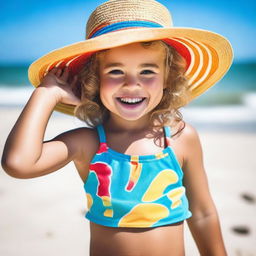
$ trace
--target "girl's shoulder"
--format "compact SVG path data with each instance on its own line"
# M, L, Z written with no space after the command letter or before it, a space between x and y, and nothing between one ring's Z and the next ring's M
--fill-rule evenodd
M176 147L185 154L190 152L196 149L196 148L200 150L201 146L199 135L196 129L190 124L186 122L182 121L181 121L176 124L176 125L171 127L172 131L172 138L171 136L172 145Z
M98 142L97 141L97 139L98 137L96 129L92 128L82 127L78 128L77 128L70 130L69 130L57 136L59 138L65 138L68 140L72 140L75 144L77 143L78 145L84 142L85 139L88 143Z
M95 129L91 128L87 128L83 127L84 128L79 128L66 132L66 136L68 141L70 141L69 146L71 151L75 151L75 156L73 159L73 161L79 174L83 181L84 180L85 180L88 174L89 166L90 163L94 156L98 150L99 146L99 140L96 128Z
M55 140L60 140L64 142L68 147L69 151L75 152L75 160L78 161L82 160L82 161L86 160L86 158L90 159L92 155L94 155L97 150L99 146L99 140L96 129L92 128L83 127L79 128L78 128L67 131L61 134L54 139Z
M80 127L82 128L77 128L73 130L70 131L72 135L80 146L82 147L86 147L87 149L97 147L99 144L99 140L97 130L96 128Z
M198 138L198 133L196 129L190 124L182 120L175 123L170 128L172 132L172 137L174 140L180 138L178 139L189 140Z
M176 125L171 127L172 131L172 135L170 144L174 151L183 169L184 165L186 161L191 158L191 154L193 154L193 158L195 158L194 154L195 154L200 157L201 153L201 146L198 134L196 130L193 126L186 122L182 121L181 121L176 124Z

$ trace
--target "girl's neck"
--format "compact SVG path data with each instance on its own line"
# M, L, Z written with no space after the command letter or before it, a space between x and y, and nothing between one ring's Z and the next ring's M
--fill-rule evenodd
M143 116L143 117L137 120L131 120L133 121L127 120L125 120L120 117L116 115L110 114L109 118L104 124L105 128L110 130L114 132L114 131L121 132L121 131L126 132L131 132L131 133L135 132L139 132L147 130L149 130L151 125L150 124L150 115Z

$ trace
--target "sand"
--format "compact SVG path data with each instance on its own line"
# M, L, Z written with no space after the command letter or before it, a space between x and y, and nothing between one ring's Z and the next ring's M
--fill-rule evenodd
M34 256L57 255L68 256L72 255L79 256L84 256L88 255L90 236L88 222L84 217L86 206L86 200L82 182L75 170L73 164L69 164L57 172L38 178L23 180L10 177L1 168L0 173L0 256ZM232 256L251 256L256 255L256 178L256 159L255 155L256 137L255 123L252 122L249 130L246 121L237 123L209 122L201 123L195 118L196 114L192 111L195 117L190 120L199 131L204 153L204 160L210 187L220 218L224 238L228 254ZM49 123L46 134L46 140L68 129L74 128L82 124L73 118L67 117L61 114L54 114ZM19 115L21 108L2 108L0 110L1 123L0 128L0 142L1 154L8 133ZM186 225L185 234L186 255L191 256L199 255L190 233ZM233 232L234 228L239 229L241 233Z

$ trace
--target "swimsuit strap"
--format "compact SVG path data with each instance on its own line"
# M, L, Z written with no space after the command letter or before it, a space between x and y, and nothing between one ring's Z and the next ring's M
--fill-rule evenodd
M165 142L168 148L169 147L171 146L171 134L172 136L171 132L171 128L168 126L164 126L165 140Z
M172 136L171 131L171 130L169 126L164 126L165 137L167 138L171 138L171 134Z
M100 142L101 143L106 143L106 138L104 129L102 125L101 124L96 127L97 129L98 134Z

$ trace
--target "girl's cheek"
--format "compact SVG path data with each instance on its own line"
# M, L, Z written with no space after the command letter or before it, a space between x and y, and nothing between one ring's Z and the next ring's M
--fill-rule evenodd
M105 77L104 77L102 78L101 79L101 85L106 86L114 86L118 85L122 83L124 79L122 78Z
M151 78L142 78L140 79L141 83L142 83L148 87L150 87L157 86L162 83L163 85L163 79L161 79L158 77L153 77Z

